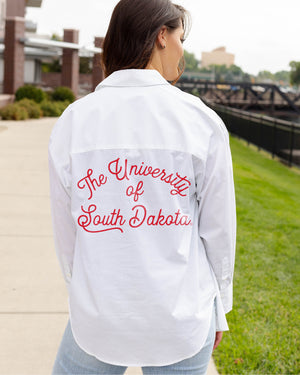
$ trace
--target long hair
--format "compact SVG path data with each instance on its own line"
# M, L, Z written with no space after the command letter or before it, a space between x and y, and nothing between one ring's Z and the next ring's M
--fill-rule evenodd
M184 38L186 38L190 30L191 21L191 17L188 11L181 6L173 3L169 0L121 0L114 8L106 35L103 42L101 57L101 63L105 78L116 70L129 69L145 69L149 62L154 48L156 39L161 28L165 25L170 33L182 25L184 30ZM175 84L179 79L184 71L185 65L184 55L182 57L177 68L178 72L178 77L171 83Z

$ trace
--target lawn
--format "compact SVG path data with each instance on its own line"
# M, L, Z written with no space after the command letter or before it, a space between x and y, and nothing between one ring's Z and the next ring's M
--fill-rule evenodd
M233 310L227 315L230 331L226 332L220 345L213 354L216 365L220 374L300 374L299 355L300 351L299 338L299 299L300 207L300 171L286 167L263 152L258 152L254 146L248 147L245 142L231 136L230 140L232 153L236 194L237 214L237 237L236 260L234 279L234 301Z

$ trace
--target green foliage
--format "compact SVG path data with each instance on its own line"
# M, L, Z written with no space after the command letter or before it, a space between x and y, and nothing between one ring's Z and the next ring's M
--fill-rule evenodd
M291 68L290 79L291 84L296 85L300 85L300 61L291 61L289 65L290 65Z
M279 82L288 84L290 81L290 73L289 71L281 70L283 71L279 71L275 73L274 74L274 78L276 82Z
M25 85L24 85L19 88L18 89L15 94L15 100L18 101L19 101L25 98L31 99L35 101L36 103L40 103L44 99L46 95L43 90L32 85L27 84Z
M39 105L34 101L30 99L25 98L17 102L19 106L23 107L27 112L29 118L40 118L43 114L43 113Z
M61 86L59 87L57 87L52 93L52 100L55 101L64 101L68 100L71 103L75 101L75 96L71 89L67 87Z
M69 101L61 101L53 102L48 100L44 100L40 105L41 108L43 112L43 115L47 117L59 117L67 107L70 103Z
M227 70L227 68L225 64L219 65L211 64L213 65L210 65L211 70L213 70L215 74L215 80L218 81L225 81L225 77Z
M51 37L51 40L58 41L63 41L63 38L59 35L55 33L53 33Z
M49 63L42 63L42 70L44 73L53 72L60 72L62 71L62 67L60 63L59 59L55 59L57 60L53 60L53 62Z
M60 112L59 116L63 113L66 108L70 105L70 102L68 100L62 101L52 102L55 103Z
M274 75L269 71L265 70L261 71L260 70L257 76L258 79L261 80L268 80L272 81L274 79Z
M244 74L241 68L235 65L232 65L228 67L225 64L221 65L216 65L212 64L214 65L210 65L210 69L215 73L215 80L218 81L242 81L243 79L243 74Z
M206 73L211 73L212 71L212 69L208 67L201 67L200 69L199 67L199 72Z
M184 57L186 65L185 67L185 71L194 72L195 72L199 71L198 64L199 66L199 61L198 61L193 53L190 53L185 50L184 51Z
M247 147L243 141L231 137L230 141L232 153L237 207L237 238L236 261L234 280L234 310L227 315L230 331L224 334L221 344L214 352L214 358L220 374L300 374L299 359L299 297L298 288L300 280L300 250L300 192L299 188L300 178L299 171L287 168L263 152L257 152L255 147Z
M258 82L270 81L271 82L282 84L289 84L290 78L290 72L282 70L283 71L279 71L273 74L272 72L265 70L258 72L257 78Z
M231 73L235 76L239 76L243 75L243 71L239 66L232 64L234 65L230 65L227 69L227 71Z
M21 106L17 103L11 103L13 104L9 104L4 107L0 109L0 115L3 121L4 120L25 120L29 117L28 114L28 113L25 108Z
M88 74L92 72L92 69L90 67L90 63L91 59L88 57L80 57L80 61L79 72L82 74Z
M17 90L16 95L16 102L6 106L0 110L0 114L3 120L23 120L29 118L39 118L43 116L52 117L59 117L71 102L75 101L75 97L72 91L66 87L59 87L49 94L31 85L24 85Z

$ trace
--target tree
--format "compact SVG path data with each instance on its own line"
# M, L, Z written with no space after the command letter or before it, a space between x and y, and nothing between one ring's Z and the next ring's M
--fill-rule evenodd
M196 72L200 71L199 70L198 65L199 65L199 61L196 58L194 54L195 53L190 53L185 50L184 49L184 53L185 63L186 61L185 71Z
M212 69L207 67L201 67L200 69L199 67L199 72L206 73L211 73L212 71Z
M289 64L289 65L291 68L290 76L290 80L291 84L295 85L299 85L300 83L300 61L291 61Z
M215 81L225 81L227 72L228 72L228 69L225 64L219 65L213 64L209 66L212 72L213 70L215 77Z
M279 71L275 73L274 72L274 77L275 81L280 83L281 84L288 84L290 80L290 73L289 71L281 70L283 71Z
M257 76L258 80L261 81L274 81L274 76L270 71L264 70L263 71L259 71L258 75Z
M227 69L227 71L225 75L225 80L228 81L241 81L243 80L243 76L244 74L242 69L238 66L233 64L234 65L230 65Z
M243 79L241 79L245 82L247 82L252 83L250 82L254 81L254 77L252 76L248 73L243 73Z
M230 65L228 69L228 71L229 71L235 76L241 76L243 75L243 71L239 66L235 65Z

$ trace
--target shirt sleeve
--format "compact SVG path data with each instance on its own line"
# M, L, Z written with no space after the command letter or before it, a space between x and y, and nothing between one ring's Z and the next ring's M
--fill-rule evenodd
M197 196L199 203L199 234L203 242L207 256L217 281L225 314L232 309L232 296L236 238L236 210L234 184L232 162L228 132L220 117L216 126L210 139L204 171L204 178L202 174L202 184L197 184ZM201 178L199 173L198 178Z
M76 229L74 221L71 212L71 194L67 182L66 184L68 174L66 166L64 154L61 149L58 141L52 143L52 136L50 139L48 150L48 160L50 189L50 200L55 250L66 285L69 292L69 290L72 274L74 252ZM61 125L61 119L58 120L57 126ZM56 157L57 153L60 157ZM56 139L61 137L55 137Z

